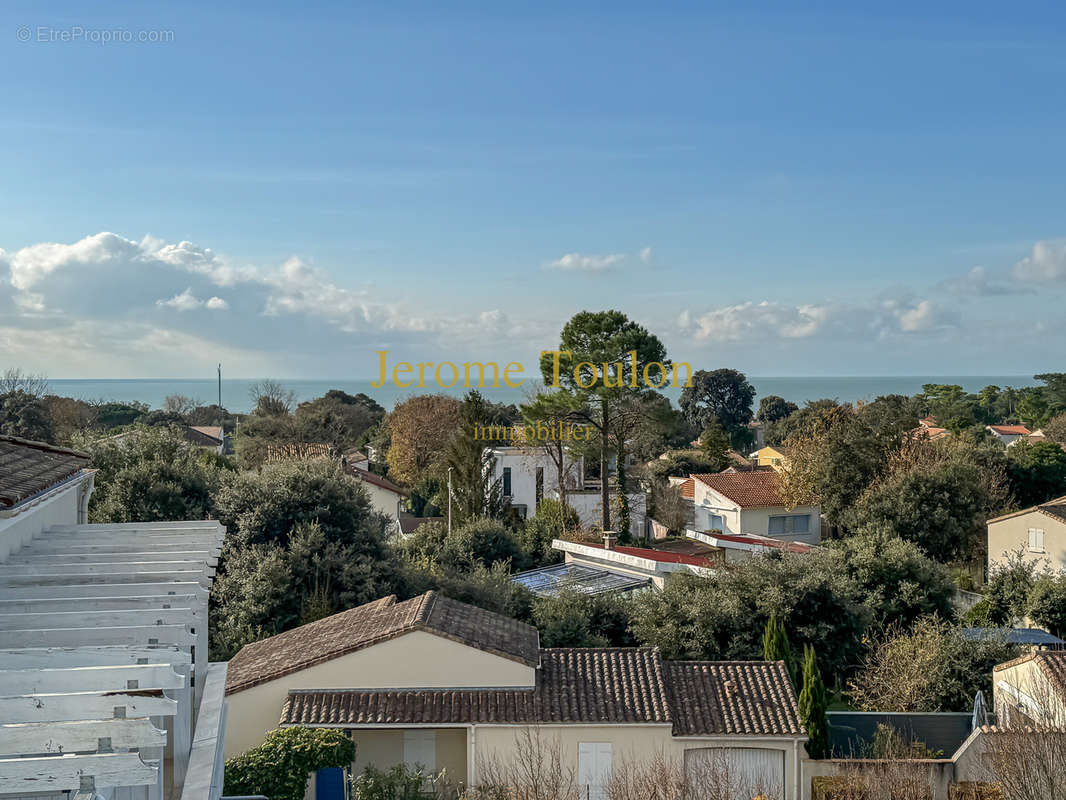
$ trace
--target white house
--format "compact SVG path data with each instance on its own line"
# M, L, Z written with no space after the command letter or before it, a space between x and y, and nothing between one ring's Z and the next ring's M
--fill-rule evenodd
M63 798L150 800L218 800L223 789L226 664L207 662L208 596L225 531L217 521L86 524L87 502L94 478L85 453L0 435L0 799Z
M392 520L391 533L400 533L400 519L402 503L409 493L406 489L379 475L367 469L355 465L349 462L344 466L347 473L359 481L367 492L374 510L387 516Z
M755 471L690 475L694 514L694 530L699 531L716 531L727 534L753 534L809 544L820 543L820 509L816 506L798 506L790 509L781 496L781 476L777 471ZM688 493L687 480L683 485L683 495Z
M987 425L986 430L1001 443L1008 446L1022 438L1031 435L1032 432L1024 425Z
M516 446L500 446L489 450L495 459L494 477L500 480L503 495L523 518L534 516L541 498L559 499L560 475L555 461L542 447ZM564 451L562 480L566 490L567 504L575 511L582 526L597 527L602 519L602 500L599 487L586 487L584 476L584 460L580 456L573 458ZM630 512L630 533L635 537L643 537L646 513L646 496L642 491L628 493ZM612 503L617 496L617 490L610 489Z

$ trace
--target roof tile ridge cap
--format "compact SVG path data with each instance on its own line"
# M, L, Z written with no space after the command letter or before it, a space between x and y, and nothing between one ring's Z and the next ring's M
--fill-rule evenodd
M423 627L428 625L431 614L436 605L436 601L440 594L435 590L427 590L419 599L420 601L412 624L417 627Z
M672 689L671 676L667 675L668 670L665 665L659 646L637 648L638 652L647 655L652 665L652 671L656 678L656 692L658 696L656 705L660 706L665 721L673 724L674 716L671 700Z

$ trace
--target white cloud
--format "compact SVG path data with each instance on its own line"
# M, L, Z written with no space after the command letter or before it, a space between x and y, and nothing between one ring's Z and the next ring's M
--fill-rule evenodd
M180 311L188 311L205 308L212 310L224 310L228 308L228 303L220 297L213 296L206 301L201 300L194 295L191 287L167 300L156 300L156 306L167 307Z
M876 339L894 335L929 333L955 327L959 322L956 314L939 306L930 300L904 295L855 304L829 302L794 305L768 301L752 302L714 308L696 316L685 310L678 317L679 326L690 333L698 340L722 342L791 340L821 337L845 337L862 340Z
M1033 291L1030 287L1003 279L991 278L984 266L975 266L967 273L947 279L938 284L937 288L958 296L1000 296L1029 293Z
M566 254L547 264L548 268L567 271L601 272L609 269L624 259L624 254L594 255L584 255L576 252Z
M1066 281L1066 243L1046 241L1036 242L1030 255L1017 262L1013 267L1012 274L1018 280L1034 283L1049 283Z
M651 246L642 248L639 252L639 257L642 262L646 264L651 264L654 258Z
M86 266L107 262L121 257L134 258L141 254L138 245L113 233L103 232L71 244L43 243L20 249L8 258L12 287L26 291L52 272L74 263Z

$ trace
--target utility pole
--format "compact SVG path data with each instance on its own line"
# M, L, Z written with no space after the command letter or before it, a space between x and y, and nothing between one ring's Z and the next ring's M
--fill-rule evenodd
M222 393L221 364L219 363L217 368L218 380L218 402L219 426L222 431L223 442L225 437L224 428L224 422L222 402Z
M448 510L447 531L449 536L450 536L452 529L452 467L448 466Z

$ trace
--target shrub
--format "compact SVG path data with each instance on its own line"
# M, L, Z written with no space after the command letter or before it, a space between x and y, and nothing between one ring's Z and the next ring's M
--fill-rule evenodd
M340 730L293 727L274 730L267 734L262 744L226 761L223 795L264 795L271 800L303 800L308 776L316 770L333 767L349 767L355 759L355 745L345 732Z

